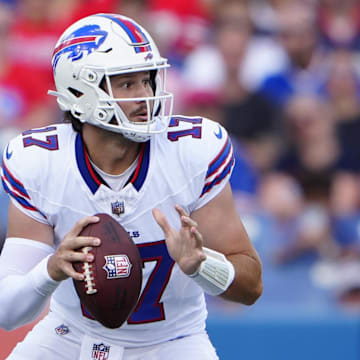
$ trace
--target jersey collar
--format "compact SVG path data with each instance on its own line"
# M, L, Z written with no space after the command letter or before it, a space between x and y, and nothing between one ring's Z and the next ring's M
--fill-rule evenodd
M139 160L136 168L130 177L127 183L132 183L132 184L137 191L140 191L144 183L149 169L150 155L150 140L146 141L148 142L142 143L139 158Z
M80 133L76 134L75 147L76 160L79 171L83 179L92 193L95 194L98 189L102 184L109 187L105 181L95 169L91 164L90 160L88 155ZM141 145L139 160L136 168L129 178L125 186L129 183L131 183L137 191L140 191L144 183L149 169L150 157L150 140Z

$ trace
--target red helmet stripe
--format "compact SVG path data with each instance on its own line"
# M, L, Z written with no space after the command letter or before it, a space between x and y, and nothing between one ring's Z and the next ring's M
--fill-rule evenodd
M60 51L65 48L72 45L76 44L80 44L88 42L93 42L96 40L97 36L82 36L84 37L80 37L67 40L62 43L54 49L53 56Z

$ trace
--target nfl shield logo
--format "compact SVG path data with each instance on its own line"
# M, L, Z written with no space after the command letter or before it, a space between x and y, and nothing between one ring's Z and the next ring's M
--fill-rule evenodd
M102 343L100 344L93 344L92 355L92 359L97 360L107 360L109 357L110 346L107 346Z
M106 262L103 268L107 273L107 279L112 279L128 277L130 274L130 272L132 265L129 260L129 258L125 255L109 255L105 257Z
M112 213L119 216L125 212L125 208L124 201L116 201L112 203L111 202L112 212Z
M61 325L55 328L55 330L56 334L61 335L65 335L69 333L69 328L65 324L61 324Z

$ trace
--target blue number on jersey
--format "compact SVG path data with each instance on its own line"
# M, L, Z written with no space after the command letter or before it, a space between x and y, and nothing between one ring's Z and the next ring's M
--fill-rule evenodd
M169 254L164 240L161 241L137 245L143 261L143 263L156 261L156 264L146 284L138 302L138 304L134 311L128 320L128 324L138 324L165 320L165 314L163 304L160 300L163 293L169 280L172 269L174 265L174 261Z
M137 244L143 262L156 262L155 266L149 277L149 278L139 299L137 306L128 320L128 324L139 324L165 320L165 313L163 304L160 300L168 282L171 274L172 269L175 263L169 254L164 240L161 241L141 244ZM90 313L81 304L81 309L84 316L90 319L94 320Z
M201 126L194 126L190 129L186 129L177 131L169 131L168 134L168 139L171 141L177 141L181 137L187 136L191 136L194 138L201 138L201 130L202 118L196 118L176 117L172 117L171 120L169 124L169 128L179 126L179 122L181 121L193 124L197 124Z
M58 136L56 135L50 135L46 136L46 140L45 141L43 140L37 139L31 136L26 136L35 133L41 133L56 130L56 126L51 126L49 127L41 128L24 131L22 134L24 136L23 139L23 145L24 147L28 147L34 145L44 148L48 150L57 150L59 149L58 142Z

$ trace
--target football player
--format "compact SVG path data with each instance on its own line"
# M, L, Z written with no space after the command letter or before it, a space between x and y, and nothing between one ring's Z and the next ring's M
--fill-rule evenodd
M217 123L201 117L172 116L172 94L166 91L167 60L161 57L153 40L144 28L127 17L111 14L96 14L80 20L68 28L60 38L53 53L52 64L57 91L50 91L65 114L65 123L26 131L11 141L4 152L2 174L3 187L12 199L9 206L7 236L0 260L0 326L8 331L36 319L51 297L49 314L17 345L8 359L14 360L45 359L59 360L90 359L128 360L135 359L217 359L216 352L208 338L205 327L207 313L204 292L248 305L253 304L262 293L261 262L246 233L234 206L229 180L234 163L232 144L226 130ZM81 261L93 261L93 256L75 250L87 246L99 246L101 239L79 235L85 225L99 221L95 213L107 213L123 225L138 246L143 263L143 287L136 309L119 329L108 329L93 319L81 305L71 279L84 280L84 275L75 271L71 263Z

